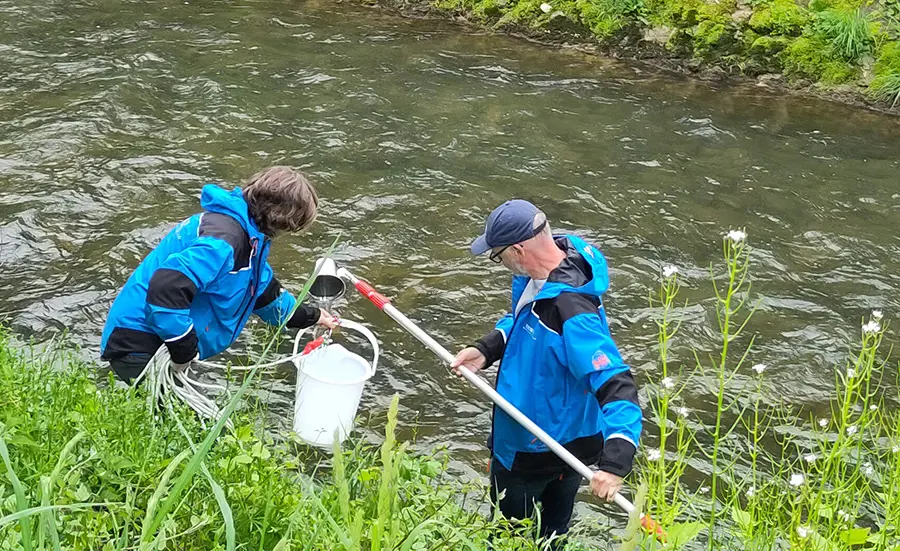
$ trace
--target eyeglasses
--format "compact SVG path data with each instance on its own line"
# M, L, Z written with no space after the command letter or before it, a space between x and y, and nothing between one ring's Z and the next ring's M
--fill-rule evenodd
M498 251L492 251L489 256L489 259L493 262L498 264L502 262L501 256L503 252L513 245L509 245L502 248Z
M508 245L496 251L492 251L489 256L489 259L495 263L501 263L502 261L501 254L513 245ZM532 237L536 236L543 231L547 224L546 219L542 223L533 230Z

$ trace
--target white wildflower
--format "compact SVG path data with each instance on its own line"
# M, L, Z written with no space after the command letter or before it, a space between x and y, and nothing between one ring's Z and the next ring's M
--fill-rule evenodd
M796 473L798 474L792 474L789 482L791 486L796 487L803 485L805 478L803 474Z
M900 446L894 445L892 448L892 453L896 453L900 452Z
M868 477L872 477L874 474L874 469L871 463L867 462L863 464L861 471L864 476Z
M798 536L802 539L806 539L809 535L809 528L804 526L798 526L797 528L797 532Z
M690 410L683 406L682 407L676 408L676 412L679 416L686 417L688 416Z
M877 321L878 321L882 320L883 316L883 314L881 310L873 310L872 313L872 318Z
M746 492L746 497L749 498L753 498L755 494L755 488L752 486L748 488Z
M840 509L837 513L837 518L842 521L845 522L849 522L850 518L850 514Z
M852 379L852 378L856 377L856 370L852 368L848 368L846 373L847 377L848 378Z
M678 272L678 268L672 265L668 265L663 267L663 277L667 279L675 276Z
M811 464L815 462L817 458L817 456L816 455L811 453L804 456L804 460L808 463Z
M857 433L858 429L855 425L850 425L852 426L847 427L846 431L848 436L851 436Z
M669 377L665 377L661 382L662 386L667 389L672 389L674 386L674 381Z
M822 418L820 419L819 420L819 426L823 428L825 428L827 427L829 423L828 419Z
M877 405L873 404L869 406L870 411L877 411L878 407Z
M706 486L703 486L699 488L699 493L704 494L706 494L710 492L710 487Z
M745 240L746 236L746 232L739 230L731 230L726 234L726 238L736 244L740 243Z
M864 334L873 334L878 333L881 329L880 325L876 320L872 320L862 326L862 330Z
M551 5L547 3L542 3L540 6L541 11L544 13L550 13L553 9Z
M767 369L767 365L765 364L759 363L761 364L757 364L752 367L753 371L760 375Z
M647 457L649 461L656 461L660 459L661 458L661 454L660 450L656 449L648 449L647 453Z

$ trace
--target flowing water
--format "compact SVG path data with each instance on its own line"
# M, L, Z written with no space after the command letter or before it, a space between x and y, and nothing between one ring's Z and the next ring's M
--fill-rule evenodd
M530 198L547 212L555 229L576 232L600 246L610 262L612 287L606 299L614 335L641 384L654 374L656 334L647 298L665 263L679 266L689 306L675 352L679 363L693 363L689 349L708 350L712 343L708 268L720 257L723 232L746 226L753 249L753 284L760 308L749 329L759 336L750 362L766 362L769 395L814 409L824 408L833 377L868 310L881 307L889 319L900 310L900 166L898 121L817 101L781 97L752 87L718 89L569 51L556 51L447 24L403 20L346 4L266 0L232 2L0 0L0 312L17 334L43 341L67 331L88 358L97 358L101 327L111 301L136 264L174 224L198 210L199 190L208 181L233 185L269 164L292 164L308 172L323 198L320 221L311 233L277 240L270 261L284 284L299 290L315 259L341 233L336 259L381 288L399 307L452 351L482 335L509 306L508 275L502 268L466 252L491 208L510 197ZM434 356L369 304L353 296L341 312L376 329L386 350L379 373L368 385L361 411L381 416L393 393L401 394L402 417L422 448L450 446L455 471L466 477L484 473L490 410L483 396L445 371ZM266 378L262 394L276 418L289 427L295 377L289 368ZM697 410L714 407L702 380L687 390L684 401Z

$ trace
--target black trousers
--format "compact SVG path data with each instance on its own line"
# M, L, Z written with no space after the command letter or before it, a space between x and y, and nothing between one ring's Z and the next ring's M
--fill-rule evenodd
M500 493L505 492L503 499L499 502L499 508L505 517L511 519L522 519L531 518L534 513L536 503L540 503L540 537L548 537L554 533L559 536L567 534L578 490L581 483L581 476L570 468L556 473L537 476L523 475L507 470L495 457L491 461L491 501L496 504ZM554 545L553 548L563 548L561 541L558 547Z
M110 367L115 373L118 378L130 385L132 384L134 379L141 373L152 357L152 355L145 353L130 353L120 358L114 359L109 362Z

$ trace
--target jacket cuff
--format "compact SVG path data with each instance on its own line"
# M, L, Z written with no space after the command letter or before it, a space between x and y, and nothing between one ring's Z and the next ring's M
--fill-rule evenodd
M505 350L506 342L504 335L501 331L495 329L482 338L477 341L473 346L481 352L487 360L485 366L487 368L501 359Z
M623 438L616 437L606 440L600 461L598 467L602 470L623 478L631 472L636 448L631 442Z
M293 315L286 324L287 328L304 329L316 324L319 320L321 315L321 309L302 304L297 307L297 308Z
M169 352L171 360L175 363L182 364L187 363L195 358L198 354L198 340L197 333L192 325L189 331L182 336L165 342Z

